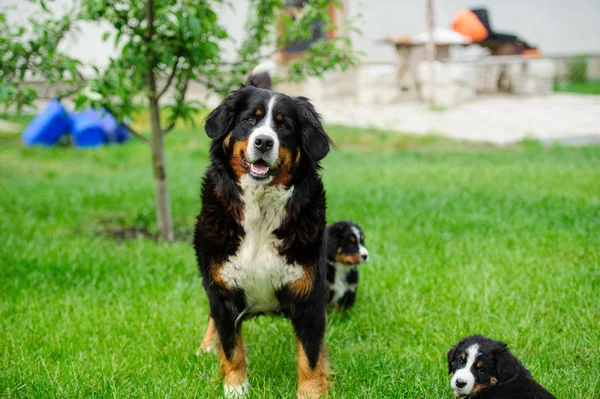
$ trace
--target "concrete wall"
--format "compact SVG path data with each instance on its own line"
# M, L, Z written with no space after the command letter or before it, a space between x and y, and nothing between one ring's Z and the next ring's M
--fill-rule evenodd
M86 63L91 63L101 67L107 65L109 57L115 52L114 47L110 39L107 43L102 41L102 34L112 28L109 24L80 23L77 31L67 37L63 44L63 49L73 56ZM234 7L220 6L219 10L220 22L227 29L233 40L223 42L223 48L227 58L231 58L232 51L243 37L244 25L248 5L247 1L236 0ZM0 9L7 10L9 18L17 24L27 26L28 18L42 15L39 11L39 7L25 0L0 0ZM59 16L70 10L74 4L74 0L56 0L47 2L49 8Z
M511 32L521 37L533 45L538 45L545 54L568 53L600 53L600 23L600 0L594 0L484 0L437 0L435 4L437 26L449 27L452 17L458 10L475 6L486 6L490 11L492 27L498 31ZM350 17L363 14L357 25L363 32L363 36L353 35L356 48L367 53L366 62L393 62L395 55L390 45L379 45L375 42L387 36L395 37L420 33L425 30L424 14L425 0L346 0ZM70 53L84 61L104 65L113 50L111 44L101 42L101 34L108 27L85 23L77 35L70 37L66 45ZM219 12L222 24L227 28L234 42L238 42L243 38L243 28L248 6L248 0L233 0L234 7L223 6ZM13 6L17 9L9 15L15 22L24 23L34 8L27 0L0 0L0 7ZM73 0L56 0L47 3L54 9L60 12L68 9ZM233 42L226 42L225 50L230 50L235 46Z
M456 12L461 9L483 6L488 8L493 30L515 34L531 44L537 46L546 54L569 53L600 53L600 23L600 0L438 0L435 1L436 25L442 27L450 27L451 21ZM412 35L425 31L425 0L348 0L350 16L362 13L363 17L359 26L363 32L363 36L354 35L355 46L368 54L367 62L384 62L393 61L395 54L391 46L377 45L376 40L389 36L393 38L402 35Z

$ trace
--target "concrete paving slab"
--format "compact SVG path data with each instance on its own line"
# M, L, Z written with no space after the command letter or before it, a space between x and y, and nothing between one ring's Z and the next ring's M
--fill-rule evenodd
M507 145L529 137L547 142L580 137L588 137L587 142L593 143L596 137L600 138L600 96L590 95L556 94L535 97L495 94L487 96L479 95L473 101L455 108L444 110L430 110L428 106L417 102L407 102L392 104L359 105L346 101L322 101L315 104L326 123L368 127L418 134L438 134L452 138L489 142L500 145Z

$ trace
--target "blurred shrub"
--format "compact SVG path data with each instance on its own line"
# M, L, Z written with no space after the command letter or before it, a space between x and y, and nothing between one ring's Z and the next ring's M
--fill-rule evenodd
M579 56L574 56L568 64L567 68L567 77L569 82L574 83L584 83L587 81L588 59L588 55L577 55Z

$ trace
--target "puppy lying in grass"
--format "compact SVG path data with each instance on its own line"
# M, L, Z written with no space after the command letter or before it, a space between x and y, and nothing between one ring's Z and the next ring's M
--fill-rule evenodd
M478 335L473 335L463 339L456 345L450 349L447 355L449 374L453 374L450 384L455 393L456 398L467 397L471 399L554 399L554 396L533 379L530 373L516 357L512 355L506 344Z

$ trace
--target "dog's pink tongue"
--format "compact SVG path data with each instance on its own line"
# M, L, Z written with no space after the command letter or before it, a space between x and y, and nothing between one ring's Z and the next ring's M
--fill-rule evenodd
M251 169L252 173L259 175L262 175L267 173L269 168L268 169L268 165L264 164L261 162L262 163L251 164Z

